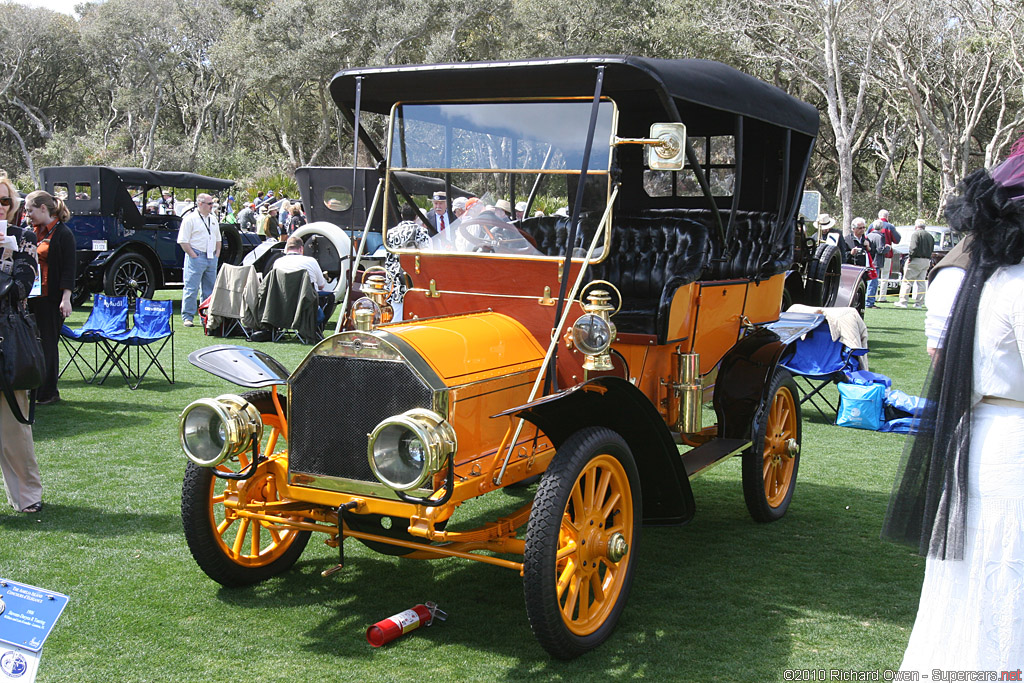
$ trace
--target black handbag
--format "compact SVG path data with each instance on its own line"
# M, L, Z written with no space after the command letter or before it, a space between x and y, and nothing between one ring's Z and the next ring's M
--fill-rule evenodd
M31 393L29 417L25 418L14 395L14 391L33 390L41 386L45 372L45 359L35 318L26 308L11 304L9 298L3 297L6 281L11 282L8 275L5 279L0 273L0 386L15 418L23 424L30 424L34 421L35 391Z

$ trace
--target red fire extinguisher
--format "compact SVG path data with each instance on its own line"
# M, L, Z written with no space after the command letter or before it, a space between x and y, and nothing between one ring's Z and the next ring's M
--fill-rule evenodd
M424 604L419 604L410 609L394 615L369 627L366 633L367 641L374 647L379 647L397 638L422 626L431 626L435 620L445 621L448 615L437 607L432 601Z

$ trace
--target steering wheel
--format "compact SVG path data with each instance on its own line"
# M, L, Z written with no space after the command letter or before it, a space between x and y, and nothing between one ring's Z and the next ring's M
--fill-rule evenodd
M480 215L460 223L457 229L459 235L474 247L474 251L484 251L488 250L518 253L529 253L533 248L529 242L514 225L496 218ZM482 237L474 235L467 229L472 226L480 227L486 235Z

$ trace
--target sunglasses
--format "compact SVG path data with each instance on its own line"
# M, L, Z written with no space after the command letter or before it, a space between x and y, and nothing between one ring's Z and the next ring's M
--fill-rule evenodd
M11 206L12 204L12 199L9 197L0 197L0 205L5 206Z

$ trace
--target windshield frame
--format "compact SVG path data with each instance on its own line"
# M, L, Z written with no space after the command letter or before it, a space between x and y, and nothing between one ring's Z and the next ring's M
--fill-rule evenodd
M527 98L466 100L400 101L393 103L389 116L387 144L385 155L385 179L384 196L386 203L397 197L392 184L394 172L400 171L441 176L445 174L486 174L519 175L531 177L581 175L579 169L557 169L553 170L493 168L488 169L452 168L433 168L392 166L398 109L402 106L480 104L511 105L523 103L535 103L546 104L566 102L578 102L593 103L593 98L583 97L537 98ZM607 148L607 158L602 160L601 170L594 170L591 163L586 177L606 177L602 211L607 210L612 194L611 170L613 165L620 113L616 100L602 95L601 102L611 104L611 118ZM431 250L404 248L393 249L387 245L388 221L389 210L384 210L381 231L387 252L398 254L416 254L478 256L493 258L535 259L545 261L561 261L565 256L555 255L527 255L521 254ZM611 242L611 214L604 226L602 243L590 263L598 263L604 259ZM591 158L600 153L601 143L596 136L591 146ZM572 262L583 262L583 257L572 256ZM395 210L395 216L399 213L397 206L386 208Z

